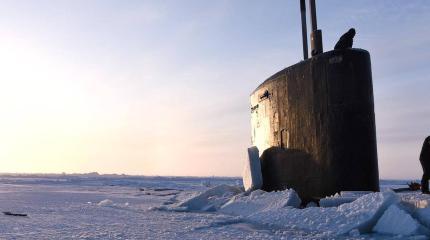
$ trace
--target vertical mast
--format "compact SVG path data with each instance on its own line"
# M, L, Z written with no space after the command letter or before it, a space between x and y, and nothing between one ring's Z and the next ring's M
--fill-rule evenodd
M308 48L307 37L307 33L306 14L306 7L305 0L300 0L301 19L302 26L302 30L303 48L303 52L304 60L308 59Z
M322 32L317 27L316 8L315 0L309 0L310 9L311 25L312 30L310 35L311 39L311 55L314 56L319 54L323 52L322 37Z

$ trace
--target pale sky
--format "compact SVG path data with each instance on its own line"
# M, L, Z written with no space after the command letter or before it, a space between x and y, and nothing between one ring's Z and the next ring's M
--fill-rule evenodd
M92 0L46 1L0 0L0 172L44 173L77 172L121 173L147 175L240 176L247 149L250 145L250 121L249 94L265 79L276 72L302 60L299 0L258 1L242 0L216 0L124 1ZM418 159L422 142L430 132L430 1L374 0L349 1L339 0L317 1L318 24L323 33L324 51L331 50L339 37L351 27L357 30L354 47L368 49L372 59L380 178L419 178L422 174Z

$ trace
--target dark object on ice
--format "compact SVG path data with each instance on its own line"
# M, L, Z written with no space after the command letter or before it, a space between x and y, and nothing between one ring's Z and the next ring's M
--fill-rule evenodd
M424 141L421 151L419 160L423 169L423 174L421 182L421 189L423 193L430 193L429 189L430 169L430 136L428 136Z
M353 43L353 39L356 33L354 28L351 28L350 30L341 36L339 40L336 44L334 48L336 50L338 50L352 48Z
M154 194L150 194L152 195L160 197L169 196L177 195L179 192L172 192L170 193L164 193Z
M404 188L401 188L391 189L395 192L409 192L412 190L408 187Z
M151 190L155 192L170 191L182 191L181 189L165 188L155 188L151 189L139 188L140 191L146 191Z
M170 196L180 194L178 193L183 190L178 189L164 188L157 188L151 189L139 188L139 190L144 192L143 195L150 195L162 197L165 196Z
M301 198L312 198L329 196L342 191L379 191L379 186L376 135L370 53L361 49L349 49L325 52L286 68L275 74L260 85L250 96L251 108L258 107L251 111L252 145L257 146L262 153L261 157L263 181L263 190L269 191L293 188L298 192ZM260 97L269 92L269 99Z
M5 215L12 216L18 216L25 217L28 215L26 214L13 213L11 212L7 211L2 213Z
M179 191L177 189L167 188L154 188L153 191L157 191L155 192L162 191Z
M421 184L420 184L416 182L411 182L407 184L410 190L412 191L416 191L421 189Z
M410 182L406 184L408 185L408 187L402 188L391 189L395 192L406 192L417 191L421 189L421 184L420 184L416 182Z

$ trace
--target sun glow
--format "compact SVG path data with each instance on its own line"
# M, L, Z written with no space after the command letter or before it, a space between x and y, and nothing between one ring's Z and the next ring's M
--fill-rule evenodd
M85 155L83 138L87 135L90 129L91 106L94 102L85 90L83 83L90 79L81 79L85 75L74 73L73 65L65 63L60 54L44 51L43 45L39 48L22 40L6 38L10 41L4 40L0 41L0 64L1 68L0 75L1 82L0 89L0 106L2 110L0 118L0 127L1 131L0 142L0 159L3 171L32 172L47 172L73 168L80 160L85 160Z
M219 158L231 154L231 150L221 146L212 146L212 150L204 146L200 146L202 142L225 142L224 136L206 130L195 121L199 115L198 111L190 109L190 105L184 106L184 102L177 99L176 93L166 89L162 91L165 95L150 92L142 93L129 88L124 89L118 86L118 82L126 83L129 79L124 74L110 75L104 73L109 66L90 69L85 64L71 58L72 54L50 51L48 47L14 39L10 41L0 40L0 65L4 70L0 71L0 106L2 110L0 118L0 162L2 172L89 172L170 175L188 175L215 174L214 170L205 164L209 161L217 162ZM161 79L166 77L147 66L139 84L143 84L149 75ZM239 158L233 165L241 165ZM235 174L232 170L224 175ZM224 168L220 163L216 167ZM181 163L186 158L186 164Z

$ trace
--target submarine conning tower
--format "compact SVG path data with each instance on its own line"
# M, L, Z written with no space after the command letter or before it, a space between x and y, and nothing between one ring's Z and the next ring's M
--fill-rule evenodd
M379 183L376 138L374 104L370 55L365 49L345 49L324 52L286 68L275 74L261 84L250 96L251 108L252 144L259 148L263 181L263 190L270 191L294 188L302 198L315 198L327 196L343 191L379 191Z

